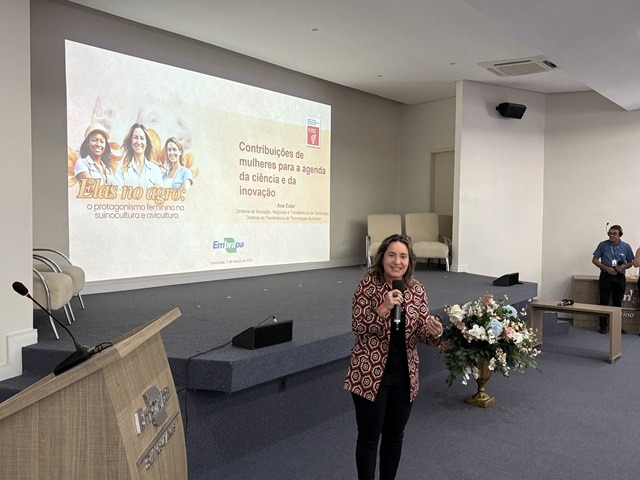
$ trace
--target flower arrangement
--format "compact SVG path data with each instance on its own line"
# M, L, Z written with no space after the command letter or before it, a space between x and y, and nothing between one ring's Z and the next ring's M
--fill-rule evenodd
M458 376L462 376L462 382L465 386L471 377L478 378L478 361L483 359L489 361L489 369L508 377L511 370L521 372L527 367L538 368L534 358L540 353L533 346L536 337L534 331L520 318L516 309L509 305L505 305L506 295L501 300L495 300L491 292L478 299L460 306L458 304L444 308L450 319L444 326L440 352L449 371L446 381L450 387ZM527 315L523 310L521 316Z

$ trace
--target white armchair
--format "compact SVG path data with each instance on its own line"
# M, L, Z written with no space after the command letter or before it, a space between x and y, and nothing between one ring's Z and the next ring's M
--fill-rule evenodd
M425 258L428 264L430 258L445 259L446 263L446 270L449 271L449 246L441 240L439 233L438 214L434 213L409 213L405 215L405 224L406 234L411 238L414 252L418 258Z
M371 262L383 240L389 236L395 234L402 234L401 217L399 214L372 214L367 216L367 225L368 231L365 244L366 250L367 267L371 267Z
M452 253L453 247L452 243L453 217L452 215L444 215L438 214L439 234L440 241L441 241L447 245L449 249L449 262L452 263Z

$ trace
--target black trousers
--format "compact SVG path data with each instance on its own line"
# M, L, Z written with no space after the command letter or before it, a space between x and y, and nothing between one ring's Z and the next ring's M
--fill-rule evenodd
M599 279L599 305L607 306L611 297L612 306L620 307L621 305L626 287L626 278L624 273L620 273L616 275L611 275L603 271L601 271ZM607 329L607 317L599 317L600 329Z
M401 455L404 429L411 413L412 405L409 400L410 396L410 390L408 386L380 387L376 400L372 402L352 393L354 403L358 430L356 449L356 463L358 474L358 480L374 480L376 467L378 443L381 435L382 439L380 446L380 480L395 480Z

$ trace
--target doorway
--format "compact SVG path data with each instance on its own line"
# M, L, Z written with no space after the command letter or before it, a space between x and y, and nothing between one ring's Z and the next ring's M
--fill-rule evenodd
M432 151L430 161L430 211L442 215L453 215L454 170L454 149L444 150Z

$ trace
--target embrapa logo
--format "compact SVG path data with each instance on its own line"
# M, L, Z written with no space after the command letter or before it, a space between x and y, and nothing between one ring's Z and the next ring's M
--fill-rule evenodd
M223 241L214 240L212 246L213 250L219 250L223 249L230 253L237 253L237 249L244 248L244 242L237 241L233 238L225 237Z

